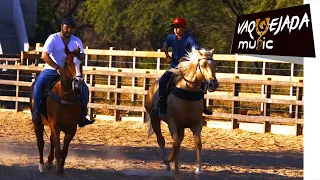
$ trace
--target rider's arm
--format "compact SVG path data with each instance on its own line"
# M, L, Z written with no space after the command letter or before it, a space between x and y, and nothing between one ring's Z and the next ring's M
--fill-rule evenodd
M52 57L50 57L48 52L43 51L42 53L42 57L41 58L49 65L55 69L56 69L56 70L60 68L51 58Z
M45 42L45 43L43 47L42 57L41 57L46 63L52 67L57 70L59 69L59 66L53 61L49 55L50 54L53 52L54 46L54 36L52 35L50 35Z
M77 56L77 58L82 62L80 63L84 64L85 56L84 48L81 40L79 38L77 42L76 42L79 48L80 48L80 52Z
M196 52L199 56L203 56L202 55L199 50L201 49L201 48L194 36L190 35L190 37L188 39L191 46L192 48L193 46L196 50Z
M171 47L170 35L168 36L167 37L163 45L163 49L166 57L167 62L170 63L171 63L172 59L173 58L169 55L168 48L169 47Z

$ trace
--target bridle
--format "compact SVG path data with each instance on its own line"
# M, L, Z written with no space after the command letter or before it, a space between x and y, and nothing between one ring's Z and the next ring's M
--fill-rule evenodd
M79 93L80 92L82 91L82 86L79 88L76 84L75 82L79 79L77 78L82 78L81 74L80 76L73 77L68 67L68 65L67 58L64 63L64 69L66 73L67 71L70 76L72 78L66 81L62 81L61 79L61 83L63 87L62 89L64 93L64 94L68 94L76 89L80 89ZM71 88L70 90L66 92L65 90L69 84L71 84ZM64 83L65 82L67 83Z
M195 85L193 84L195 84L203 82L209 83L210 81L211 80L207 80L203 74L202 70L200 66L200 61L203 60L210 60L214 61L213 58L199 58L197 64L196 70L195 71L195 75L198 69L199 69L202 76L204 80L199 81L199 80L196 79L195 81L191 81L185 78L185 77L181 70L179 68L180 72L180 73L182 77L187 83ZM216 80L216 78L215 76L213 80Z

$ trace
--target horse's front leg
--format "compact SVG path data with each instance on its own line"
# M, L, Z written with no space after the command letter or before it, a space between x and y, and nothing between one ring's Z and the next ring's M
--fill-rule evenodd
M160 119L156 118L151 118L151 122L154 133L155 132L157 139L158 144L160 148L162 157L162 160L166 167L165 168L166 171L170 171L171 170L170 166L170 162L166 159L167 157L166 151L165 148L165 140L161 132L161 128Z
M39 170L41 173L44 172L44 162L43 157L44 141L43 137L44 129L44 125L40 124L34 124L34 130L36 135L37 141L37 146L38 148L40 161L39 166Z
M63 148L61 152L61 158L62 170L64 167L66 158L68 154L68 149L69 145L75 134L75 132L71 133L67 133L65 134Z
M202 173L201 168L201 156L200 158L201 154L202 144L201 139L202 123L199 124L194 126L193 126L190 128L193 133L194 140L195 144L197 159L196 161L197 165L197 167L195 171L196 174L200 174Z
M46 166L47 170L51 170L53 166L54 154L54 145L53 138L53 134L51 134L50 137L50 152L48 156L48 161L47 159Z
M57 174L63 174L63 170L62 166L61 157L60 140L60 135L61 129L55 126L57 125L53 123L50 124L52 140L54 145L55 158L57 163Z

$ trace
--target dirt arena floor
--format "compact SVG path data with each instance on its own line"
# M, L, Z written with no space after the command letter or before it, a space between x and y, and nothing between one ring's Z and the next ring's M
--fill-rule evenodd
M39 159L35 136L31 128L31 113L2 111L0 115L0 180L15 179L31 180L54 179L122 179L160 179L173 179L172 173L164 172L160 157L160 151L157 144L155 134L146 139L146 125L138 122L117 122L98 120L92 125L79 129L70 147L65 167L65 174L61 177L56 176L55 171L39 173L38 166ZM180 159L181 179L234 179L238 180L251 179L303 179L303 136L291 136L253 133L240 130L231 130L215 129L204 127L202 135L203 147L202 155L203 169L204 173L197 177L193 173L195 169L195 156L194 144L191 131L186 129L186 135L182 145ZM171 140L165 123L162 127L167 149L171 153ZM49 139L45 135L45 161L48 155ZM47 127L45 132L49 135L50 131Z

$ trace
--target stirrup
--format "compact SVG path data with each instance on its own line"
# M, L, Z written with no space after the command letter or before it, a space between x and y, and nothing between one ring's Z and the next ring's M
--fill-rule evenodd
M32 115L32 119L33 123L38 124L42 124L42 119L40 113L39 114L36 110Z

